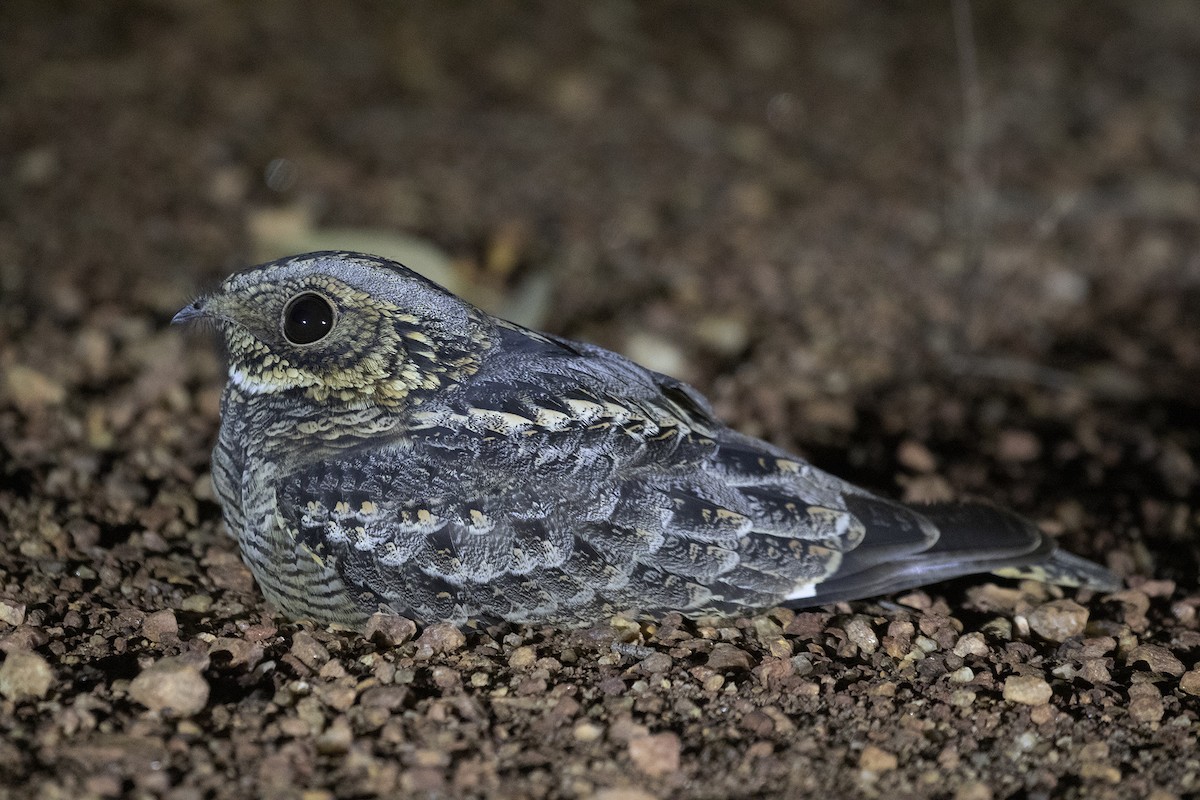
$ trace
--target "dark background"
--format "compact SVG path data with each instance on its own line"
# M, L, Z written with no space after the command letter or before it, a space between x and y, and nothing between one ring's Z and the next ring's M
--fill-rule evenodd
M26 608L18 624L0 624L0 650L35 650L53 669L52 687L33 700L0 690L0 775L18 794L240 796L313 790L342 798L391 791L559 797L784 796L819 790L842 796L1178 796L1196 790L1197 699L1197 464L1200 447L1200 15L1192 2L682 3L58 3L9 0L0 9L0 596ZM623 634L672 658L666 674L608 648L614 633L472 630L463 646L433 655L410 643L386 652L353 635L316 631L330 661L295 659L294 626L272 616L240 568L206 481L222 368L205 338L167 328L174 310L233 270L269 257L334 246L373 250L410 262L498 314L605 345L696 383L737 427L798 451L840 475L908 500L988 497L1038 519L1070 548L1130 577L1131 590L1114 601L1080 596L1091 623L1065 645L1030 634L1020 621L1052 596L1035 587L991 595L976 579L931 588L902 603L840 605L811 617L776 614L791 654L812 656L808 668L777 656L760 620ZM129 679L158 658L205 652L206 709L187 721L146 711L127 695ZM365 723L360 701L372 656L413 672L392 739ZM665 772L638 768L636 725L674 735L681 762ZM1041 675L1055 688L1049 712L1003 699L1006 677ZM715 691L702 670L714 637L732 641L747 657ZM250 625L275 668L264 671L211 643L245 638ZM354 689L347 708L317 692L307 707L284 689L296 681ZM849 619L865 620L897 653L847 643ZM905 624L938 646L918 661L901 654ZM955 654L955 636L985 631L987 655ZM167 610L179 627L164 639L145 619ZM349 726L349 750L320 744L321 733ZM1076 677L1088 658L1104 661L1110 681ZM971 667L970 703L948 675ZM520 646L556 663L523 669ZM880 768L867 745L899 757ZM767 675L775 662L792 664L785 680ZM154 769L136 753L163 750Z

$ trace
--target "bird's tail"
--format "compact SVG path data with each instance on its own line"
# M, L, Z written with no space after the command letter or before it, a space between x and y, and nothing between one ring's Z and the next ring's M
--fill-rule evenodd
M1018 566L995 569L991 571L1001 577L1021 579L1030 579L1066 587L1087 588L1102 592L1117 592L1122 586L1120 579L1107 569L1091 561L1057 548L1045 561L1022 567Z
M1030 521L1014 513L982 503L940 504L912 507L870 496L846 495L845 500L849 511L864 524L865 534L860 545L844 555L843 562L833 578L819 586L814 600L819 603L854 599L906 590L930 583L971 574L991 572L1004 577L1029 578L1071 587L1085 587L1100 591L1117 591L1121 586L1120 579L1099 565L1057 549L1055 541Z
M1014 513L989 505L977 504L943 504L912 508L933 523L941 535L928 554L960 554L964 567L976 563L982 569L1007 578L1027 578L1068 587L1084 587L1103 592L1118 591L1122 585L1120 579L1102 566L1058 548L1054 540L1029 520ZM1021 553L1022 542L1027 542L1028 552ZM1006 554L1004 550L1010 547L1014 549Z

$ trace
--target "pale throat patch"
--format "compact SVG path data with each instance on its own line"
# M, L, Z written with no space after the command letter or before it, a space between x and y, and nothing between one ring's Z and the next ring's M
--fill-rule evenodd
M269 383L252 377L243 370L234 366L230 366L228 374L230 381L239 389L248 394L257 395L270 393L276 387Z

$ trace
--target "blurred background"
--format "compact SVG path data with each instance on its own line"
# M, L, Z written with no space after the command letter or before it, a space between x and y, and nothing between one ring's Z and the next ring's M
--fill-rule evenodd
M221 368L202 342L165 329L174 309L233 270L260 260L313 249L356 248L399 258L503 316L609 346L698 384L737 425L916 500L1000 488L1031 512L1046 514L1081 497L1046 498L1045 483L1112 496L1105 470L1125 464L1129 506L1101 513L1140 514L1145 491L1168 503L1195 498L1197 321L1200 316L1200 19L1189 2L1132 3L587 3L394 4L127 2L86 5L11 0L0 6L0 331L7 394L18 407L133 392L130 408L92 411L99 440L120 439L160 399L189 385L211 426ZM989 466L957 462L965 451L987 454Z

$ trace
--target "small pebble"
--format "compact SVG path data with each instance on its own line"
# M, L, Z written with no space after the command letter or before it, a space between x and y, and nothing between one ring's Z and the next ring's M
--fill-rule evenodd
M442 749L429 747L423 747L413 750L411 758L414 765L420 767L445 767L449 765L451 761L451 754Z
M1184 664L1166 648L1162 646L1150 644L1141 644L1134 648L1127 657L1127 663L1131 665L1141 662L1145 662L1152 672L1164 673L1174 676L1182 676L1185 671Z
M1138 585L1137 589L1150 597L1155 598L1163 598L1170 597L1175 593L1176 587L1175 581L1167 579L1160 579L1156 580L1147 580Z
M1064 599L1045 603L1032 610L1028 615L1028 623L1031 630L1044 639L1054 642L1062 642L1070 638L1082 635L1089 618L1089 610L1074 601Z
M627 714L614 719L609 728L609 738L614 741L627 743L634 738L650 736L650 730L647 726L636 722Z
M736 355L746 347L749 336L748 321L740 315L729 314L704 316L692 327L695 337L710 348L727 357Z
M1047 703L1042 705L1033 707L1030 712L1030 721L1036 725L1043 725L1054 721L1057 717L1057 712L1052 704Z
M213 607L213 599L210 595L204 594L194 594L186 597L182 600L181 607L182 610L195 613L206 613Z
M535 648L531 646L521 646L513 650L509 657L508 662L509 666L515 670L526 670L533 666L536 661L537 656Z
M210 643L208 651L210 655L220 652L228 653L230 658L229 665L234 666L244 665L248 668L254 668L263 658L265 653L262 644L233 637L217 637Z
M973 781L960 786L953 796L954 800L993 800L994 795L990 787L985 783L978 781Z
M641 670L647 674L659 674L664 673L670 670L673 664L673 660L668 654L661 652L656 652L644 658L640 664Z
M937 468L937 460L931 451L924 445L914 440L909 439L901 443L897 451L897 460L905 467L915 472L922 473L933 473Z
M1176 794L1165 789L1158 788L1152 790L1147 796L1147 800L1180 800L1180 795Z
M1082 763L1079 772L1079 776L1086 780L1099 780L1114 784L1118 784L1121 780L1121 771L1112 765L1107 763L1091 761Z
M1028 431L1016 429L1011 429L1001 432L997 444L997 459L1006 462L1028 462L1036 460L1041 455L1041 443L1035 434Z
M45 698L54 680L54 674L47 661L37 653L21 650L10 651L0 667L0 695L11 700L18 700L26 698Z
M961 636L954 646L952 651L956 656L965 657L969 655L974 656L986 656L989 651L986 641L982 633L976 632L971 632Z
M663 336L638 330L627 337L623 350L625 355L632 360L650 369L670 375L677 376L690 374L691 368L688 359L680 347Z
M747 652L727 643L719 643L714 646L708 657L707 666L715 670L750 670L753 666L753 659Z
M1147 624L1146 615L1150 607L1150 599L1148 595L1141 591L1129 589L1109 595L1110 600L1120 602L1123 606L1123 621L1134 631L1143 631Z
M16 627L24 624L26 613L26 606L22 603L16 603L6 600L0 600L0 622Z
M381 708L393 712L402 707L409 696L409 691L407 687L399 686L375 686L366 689L362 694L360 700L360 705L366 708Z
M634 788L609 788L600 790L591 796L593 800L659 800L655 796L645 791Z
M769 640L767 648L772 657L780 659L789 659L793 656L794 649L791 641L781 636Z
M153 642L161 642L166 638L177 638L179 629L177 620L173 610L165 609L146 616L142 626L142 634L149 640Z
M1110 683L1112 679L1106 663L1106 659L1097 658L1084 659L1079 676L1093 685L1102 685Z
M448 653L457 651L465 645L466 637L457 626L447 623L439 623L428 626L417 640L417 646L427 646L435 653Z
M1164 715L1165 711L1161 693L1155 685L1146 683L1132 685L1129 690L1129 697L1128 712L1131 718L1141 723L1155 723L1161 721Z
M967 683L973 680L975 676L974 671L969 667L965 666L949 674L949 681L957 683Z
M306 631L298 631L293 636L291 652L300 662L312 669L318 669L330 659L329 651L311 634Z
M3 385L13 404L21 411L27 414L49 406L61 404L66 399L67 391L63 385L50 377L30 367L14 363L5 370Z
M667 732L658 734L636 736L630 739L627 746L630 757L635 767L643 773L651 777L656 777L676 772L680 765L681 744L677 734Z
M209 697L210 687L196 664L179 658L170 657L161 659L137 675L129 685L129 695L133 700L154 711L170 711L179 716L189 716L204 710Z
M1052 688L1042 677L1014 675L1009 677L1004 681L1003 696L1006 701L1034 706L1049 702L1052 695Z
M385 647L395 647L412 639L416 634L417 627L414 621L405 617L389 614L378 613L371 616L364 629L364 637Z
M603 734L603 729L599 726L590 722L581 722L574 727L573 732L573 736L577 741L586 743L598 740Z
M1179 688L1187 694L1194 696L1200 696L1200 669L1193 669L1184 673L1181 677L1179 683Z
M866 620L856 617L848 622L845 626L847 637L865 654L872 654L879 648L879 638Z
M345 717L337 717L326 730L317 737L316 743L317 751L324 755L342 755L348 752L353 741L353 734L349 724Z
M861 769L876 773L891 771L898 767L898 756L874 745L867 745L860 754L859 765Z

